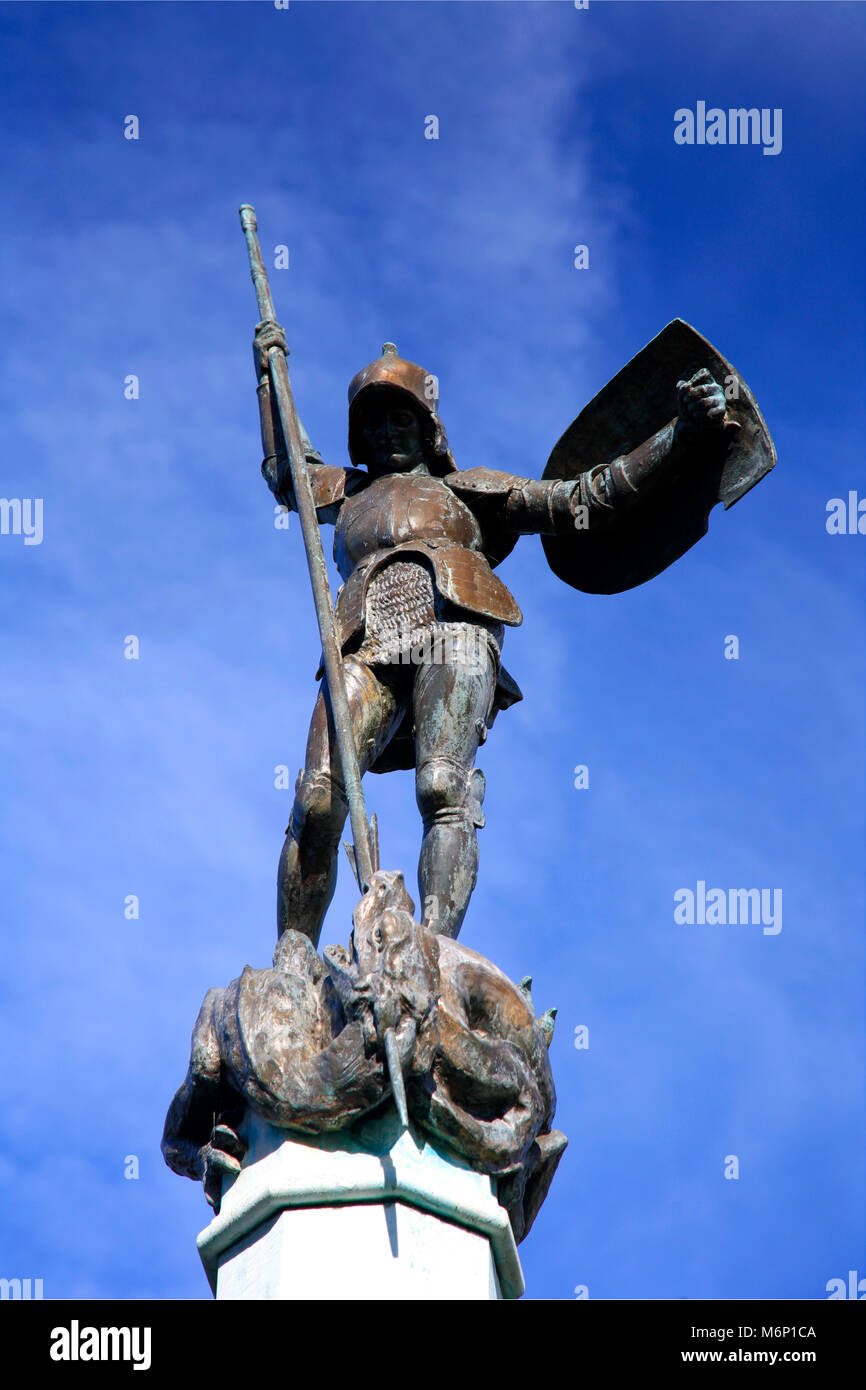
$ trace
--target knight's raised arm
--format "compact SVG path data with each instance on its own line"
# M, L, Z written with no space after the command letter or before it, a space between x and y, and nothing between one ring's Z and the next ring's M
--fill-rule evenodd
M268 352L273 345L286 349L284 332L278 323L261 323L257 328L253 346L263 454L262 473L277 501L292 510L297 510L293 489L289 462L276 402L273 395L268 367ZM356 471L325 464L320 455L313 447L302 422L298 416L298 428L307 463L310 467L310 480L319 521L333 522L338 509L351 487L347 474Z
M292 510L297 511L289 462L277 413L271 398L269 381L267 377L258 387L263 453L262 474L278 502ZM300 419L297 420L306 462L310 466L309 477L319 521L333 522L338 508L346 494L347 469L325 464L317 451L313 447Z
M705 456L712 439L723 440L725 430L739 427L726 419L724 392L707 371L702 370L690 379L677 382L678 417L629 453L587 470L568 480L530 480L483 467L454 474L445 479L449 487L485 513L487 519L513 535L528 534L555 535L577 530L590 530L608 522L662 486L700 454Z

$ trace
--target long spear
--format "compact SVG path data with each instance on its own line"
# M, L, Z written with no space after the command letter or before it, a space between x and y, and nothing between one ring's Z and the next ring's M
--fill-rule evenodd
M364 893L378 864L378 842L367 816L342 664L323 549L310 481L289 379L285 353L275 345L268 351L268 370L277 405L289 462L294 496L299 517L321 639L327 684L327 694L335 730L339 757L348 804L354 844L354 866L360 890ZM260 321L277 323L267 275L257 236L257 222L252 205L242 205L239 212L248 250L251 274L257 297ZM394 1099L402 1125L408 1128L408 1111L405 1086L394 1029L385 1030L384 1051Z
M378 866L374 835L367 816L345 684L341 653L337 637L330 589L319 527L289 379L285 354L280 347L272 346L268 353L268 366L286 446L322 645L327 684L327 696L331 709L354 843L355 870L361 892L367 891L372 873ZM257 236L257 224L254 207L243 204L239 211L248 250L251 274L256 293L260 320L277 323L267 275Z

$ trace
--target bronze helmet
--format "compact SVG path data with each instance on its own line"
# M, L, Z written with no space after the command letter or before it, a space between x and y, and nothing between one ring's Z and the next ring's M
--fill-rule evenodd
M456 470L444 428L437 412L436 379L419 366L400 357L394 343L384 343L381 355L358 373L351 382L348 390L349 412L348 450L352 463L357 467L369 467L364 439L360 426L360 407L368 401L373 392L397 393L410 397L413 405L420 410L428 447L428 466L432 474L443 475Z

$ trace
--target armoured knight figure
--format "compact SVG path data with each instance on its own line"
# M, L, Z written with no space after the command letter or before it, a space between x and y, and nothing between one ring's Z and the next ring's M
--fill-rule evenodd
M457 470L438 411L434 378L388 344L350 383L348 446L352 467L327 466L303 436L318 520L335 524L334 558L343 582L336 599L336 620L360 771L415 768L416 800L424 823L418 875L424 925L451 938L458 935L476 879L485 780L474 759L497 713L523 697L500 660L505 627L522 623L521 609L494 569L524 533L562 539L570 554L617 522L691 464L730 428L725 393L705 366L675 384L679 419L624 455L564 479L527 480L485 468ZM278 933L292 928L308 935L315 946L336 882L339 841L348 810L327 699L320 686L278 874ZM254 342L264 453L262 472L277 500L291 509L295 505L280 423L270 391L266 356L273 345L288 350L279 324L259 324Z

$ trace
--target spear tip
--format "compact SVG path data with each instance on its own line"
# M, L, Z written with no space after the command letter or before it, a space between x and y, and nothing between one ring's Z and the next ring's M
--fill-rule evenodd
M409 1129L409 1120L405 1084L395 1031L393 1027L387 1029L384 1038L384 1048L387 1067L391 1084L393 1097L403 1129Z

